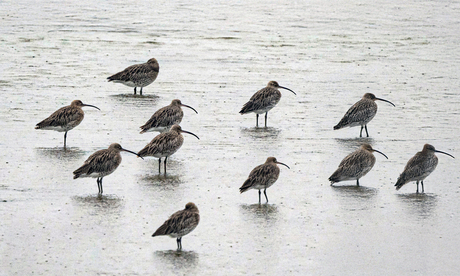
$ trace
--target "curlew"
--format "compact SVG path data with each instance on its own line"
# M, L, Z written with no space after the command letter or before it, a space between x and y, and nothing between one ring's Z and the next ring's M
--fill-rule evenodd
M151 117L144 125L140 127L142 129L141 134L146 132L157 131L161 133L167 131L175 124L179 124L182 120L183 116L183 112L181 106L189 108L198 113L193 107L186 105L182 104L180 100L174 99L171 104L160 109L155 112Z
M146 63L133 65L128 67L122 71L111 76L107 78L109 82L112 81L115 83L121 83L125 85L130 87L134 87L134 95L136 95L136 88L140 86L140 95L142 95L142 88L154 82L158 75L159 71L159 66L158 61L154 58L150 58Z
M360 133L360 137L362 137L362 132L364 127L368 138L369 136L367 128L367 124L371 121L376 114L378 107L375 101L378 100L390 103L391 105L395 106L394 104L387 100L375 97L375 95L371 93L365 93L361 100L354 104L346 113L337 125L332 129L337 130L346 127L352 127L360 125L361 127Z
M125 151L137 155L136 153L125 149L123 149L121 145L117 143L113 143L106 149L101 150L97 151L91 155L87 159L82 166L73 172L74 176L74 179L81 177L88 177L97 178L97 182L100 196L103 193L102 182L103 177L109 175L115 171L120 164L122 160L121 156L120 151Z
M285 87L280 86L276 81L270 81L266 87L256 92L250 99L243 107L239 113L243 115L252 112L256 113L256 127L258 127L258 122L259 114L265 113L265 127L267 127L267 120L268 112L279 102L281 97L281 92L277 89L280 88L285 89L290 91L296 95L296 93L290 89Z
M403 171L400 175L395 185L397 191L404 185L409 182L416 181L417 187L416 193L420 192L419 191L419 182L421 182L422 194L424 191L424 187L423 180L434 171L438 163L438 159L435 153L441 153L449 156L453 158L455 157L445 152L439 151L435 149L435 147L429 144L425 144L422 151L416 153L407 163Z
M137 153L140 157L151 156L159 158L159 174L161 171L161 158L165 156L164 163L164 171L166 175L166 166L167 158L173 154L182 146L184 139L181 133L185 133L190 134L194 136L198 139L200 138L198 136L190 132L184 130L178 125L173 125L168 132L162 133L153 138L151 142L148 144L141 150Z
M47 118L40 122L35 126L35 129L54 130L61 132L65 132L64 137L64 150L66 147L66 142L67 132L80 124L84 117L84 113L81 107L87 106L95 108L101 110L97 107L92 105L84 104L79 100L75 100L68 106L62 107L56 111Z
M377 152L388 158L386 155L379 151L372 148L370 144L364 143L359 149L345 157L341 162L337 170L329 177L329 181L331 181L331 187L334 183L338 182L350 180L356 180L357 187L359 185L359 179L365 175L371 170L375 163L376 159L372 152Z
M276 157L268 157L265 163L254 168L250 173L247 179L240 188L240 194L250 189L257 189L259 194L259 205L261 202L261 189L264 189L264 194L266 198L268 204L268 198L266 193L266 189L273 185L279 177L280 170L277 164L283 165L290 169L288 165L277 161Z
M167 220L153 233L152 237L164 235L168 235L173 238L176 238L177 244L177 250L181 250L182 248L181 240L183 236L187 235L195 229L199 223L200 219L199 211L197 207L194 203L190 202L186 204L185 209L176 212L170 216L168 220Z

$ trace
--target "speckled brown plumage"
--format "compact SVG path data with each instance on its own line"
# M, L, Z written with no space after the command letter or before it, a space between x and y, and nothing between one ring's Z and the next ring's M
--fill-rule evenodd
M200 219L199 211L197 207L194 203L190 202L186 204L185 209L176 212L167 220L153 233L152 237L163 235L168 235L173 238L177 238L177 242L178 250L182 249L181 241L182 237L188 234L196 228L199 223Z
M154 82L158 75L159 71L159 66L158 62L155 58L151 58L148 62L142 64L138 64L127 67L126 69L107 78L109 82L112 81L116 83L121 83L125 85L130 87L134 87L134 94L136 94L136 87L141 87L140 94L142 96L142 88Z
M256 113L256 126L258 126L258 118L259 114L265 113L265 128L267 125L267 120L268 112L279 102L281 97L281 92L277 89L280 88L285 89L290 91L295 94L295 92L288 88L280 86L276 81L270 81L266 87L256 92L250 99L242 108L239 113L241 114L245 114L253 112Z
M79 100L75 100L68 106L62 107L53 113L47 118L40 122L36 125L35 129L54 130L60 132L65 132L64 137L64 148L66 148L66 140L67 132L80 124L84 117L84 112L82 109L83 106L93 107L99 110L101 110L97 107L92 105L84 104Z
M370 145L366 143L354 152L348 155L343 159L339 165L338 169L329 177L329 181L331 181L331 185L337 182L345 181L350 180L356 180L357 186L359 186L359 179L365 175L371 170L375 163L376 159L372 152L379 152L387 158L386 155L381 152L374 149Z
M438 163L438 159L435 154L436 152L445 154L454 158L453 156L447 153L440 151L436 150L435 147L429 144L425 144L422 151L416 153L407 163L403 171L400 175L395 185L397 191L404 185L409 182L416 181L417 187L417 194L419 191L419 182L421 182L422 192L424 192L424 187L423 180L432 173L435 169Z
M362 137L362 131L364 127L368 138L369 136L367 129L367 124L373 119L377 112L378 107L374 100L386 101L394 106L394 104L384 99L376 98L374 94L370 93L365 93L361 100L354 104L346 113L340 121L335 127L334 125L334 130L340 129L344 127L348 127L361 126L360 137Z
M268 157L265 163L254 168L250 173L247 179L240 188L240 194L250 189L255 189L259 190L259 205L261 201L261 189L264 189L264 194L268 203L268 198L266 193L266 189L273 185L279 177L280 170L277 164L283 165L289 168L286 164L277 161L275 157Z
M180 100L174 99L171 104L162 108L155 112L151 117L144 125L140 127L143 130L139 133L143 133L152 131L156 131L163 132L167 131L175 124L179 124L182 120L184 114L182 110L181 105L187 107L193 110L197 113L195 109L187 105L183 105Z
M99 194L102 194L102 181L103 177L109 175L115 171L120 164L122 160L121 156L120 151L125 151L137 155L137 154L131 151L122 148L120 144L116 143L112 143L107 149L97 151L91 155L87 159L82 166L73 172L74 176L74 179L81 177L90 177L97 178L97 182L99 190Z
M162 133L153 138L151 142L138 152L138 155L143 157L147 156L151 156L159 158L159 174L160 172L161 162L161 158L165 156L164 164L165 174L166 172L166 162L168 157L173 154L182 146L184 139L183 135L180 133L187 133L192 135L199 139L196 135L190 132L184 130L178 125L173 125L168 132Z

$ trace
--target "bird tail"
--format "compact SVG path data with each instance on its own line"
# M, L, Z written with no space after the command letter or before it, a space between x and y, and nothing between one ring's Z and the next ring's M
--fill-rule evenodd
M407 183L407 182L405 178L405 174L403 172L398 178L398 179L395 185L394 185L396 188L396 190L399 190L403 185Z
M122 72L115 74L107 78L109 82L112 81L116 80L120 80L122 75Z
M252 183L249 179L247 180L246 180L240 188L239 187L240 193L242 193L250 189L252 185Z
M168 225L166 223L164 224L157 229L152 235L152 237L163 235L168 235L170 233Z
M340 122L332 128L335 130L340 129L344 127L348 124L348 120L345 119L347 118L342 118Z
M328 180L332 183L331 184L338 182L340 182L340 181L339 177L337 173L335 173L331 175Z
M85 164L73 172L74 176L73 179L79 178L82 174L91 174L91 171L88 170L91 168L87 165L89 164Z
M137 153L139 157L144 157L148 155L149 151L149 149L147 145L146 147L145 147Z
M252 112L254 110L253 106L253 102L251 101L250 101L245 104L244 105L240 111L239 113L242 114L249 113L247 112Z

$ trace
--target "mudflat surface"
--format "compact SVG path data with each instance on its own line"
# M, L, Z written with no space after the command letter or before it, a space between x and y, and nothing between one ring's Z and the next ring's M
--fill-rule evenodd
M460 73L458 49L460 42L460 3L455 1L299 1L250 1L202 2L176 1L81 1L8 1L0 3L1 56L0 69L0 219L0 275L403 275L453 275L459 272L460 222L459 160L440 154L438 167L425 181L425 194L416 194L413 182L396 191L393 186L408 160L427 143L460 159L459 136ZM168 175L158 174L156 158L141 159L125 152L119 169L104 179L104 197L98 198L95 178L72 179L72 173L94 152L115 142L132 151L140 151L157 133L139 134L139 128L157 110L176 98L195 108L199 114L185 108L182 128L199 136L200 140L186 134L183 147L168 160ZM376 165L356 186L354 181L340 183L332 188L327 180L343 158L365 141L388 156L388 160L376 153ZM67 134L68 149L63 151L63 133L33 129L35 124L77 98L102 109L85 108L84 122ZM296 92L297 96L283 89L281 102L268 114L268 128L255 128L255 114L237 114L244 102L273 79ZM198 206L202 220L193 232L182 239L183 251L177 253L175 239L150 236L172 213L183 208L190 200ZM370 138L359 138L359 128L331 130L349 108L367 92L394 103L377 102L380 110L368 126ZM259 205L256 189L240 195L238 189L254 167L264 162L269 155L290 166L290 170L282 166L279 180L267 190L270 203ZM160 62L160 72L156 81L144 89L144 96L133 96L132 88L107 82L106 78L130 65L145 62L152 56Z

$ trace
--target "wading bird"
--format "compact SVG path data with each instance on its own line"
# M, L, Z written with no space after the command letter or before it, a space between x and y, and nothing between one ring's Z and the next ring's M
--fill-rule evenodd
M331 187L334 183L338 182L350 180L356 180L357 187L359 185L359 179L365 175L371 170L375 163L376 159L372 152L377 152L388 158L386 155L379 151L372 148L370 144L364 143L359 149L345 157L341 162L337 170L329 177L329 181L331 181Z
M400 175L395 185L397 191L404 185L409 182L416 181L417 187L417 194L419 191L419 182L421 182L422 194L424 191L424 187L423 180L434 171L438 163L438 159L435 153L441 153L449 156L453 158L455 157L445 152L439 151L435 149L435 147L429 144L425 144L422 151L416 153L408 162L405 167L403 172Z
M380 98L376 98L374 94L370 93L365 93L361 100L354 104L346 113L337 125L333 129L335 130L347 127L361 126L360 137L362 137L363 128L365 128L367 137L369 137L367 125L373 118L376 115L378 107L375 101L378 100L387 102L394 106L396 106L389 101Z
M136 153L125 149L123 149L121 145L117 143L113 143L106 149L101 150L97 151L91 155L87 159L82 166L73 172L74 176L74 179L81 177L88 177L97 178L97 182L100 196L103 193L102 182L103 177L109 175L115 171L120 164L122 160L121 156L120 151L125 151L137 155Z
M200 138L198 136L190 132L181 129L180 125L173 125L169 131L158 135L148 144L144 148L138 152L138 156L143 157L147 156L151 156L159 158L159 174L161 171L161 158L165 156L164 163L164 172L166 175L166 164L167 158L173 154L182 146L184 139L183 135L180 133L185 133L190 134L194 136L198 139Z
M268 203L268 198L266 193L266 189L273 185L279 177L280 170L277 164L283 165L290 169L288 165L277 161L276 157L268 157L265 163L254 168L250 173L247 179L240 188L240 194L250 189L257 189L259 194L259 205L261 202L261 189L264 189L264 194L266 198L266 202Z
M112 81L115 83L121 83L125 85L130 87L134 87L134 95L136 95L136 88L140 86L140 95L142 95L142 88L154 82L158 75L159 71L159 66L158 61L154 58L150 58L146 63L133 65L128 67L122 71L111 76L107 78L109 82Z
M281 97L281 92L277 89L280 88L285 89L290 91L296 95L296 93L290 89L285 87L280 86L276 81L270 81L266 87L256 92L250 99L243 107L239 113L243 115L252 112L256 113L256 127L258 127L258 122L259 114L265 113L265 127L267 127L267 120L268 112L279 102Z
M190 202L186 204L184 211L183 209L171 215L169 219L165 221L163 225L158 228L152 236L153 237L163 235L168 235L173 238L176 238L177 244L177 250L181 250L182 248L181 240L183 236L187 235L195 229L199 223L200 219L199 211L197 207L194 203Z
M65 132L64 137L64 150L66 147L66 142L67 132L80 124L84 117L84 113L82 107L86 106L95 108L101 110L97 107L92 105L84 104L79 100L73 100L71 105L63 107L59 109L52 114L47 118L40 122L36 125L35 129L54 130L60 132Z

